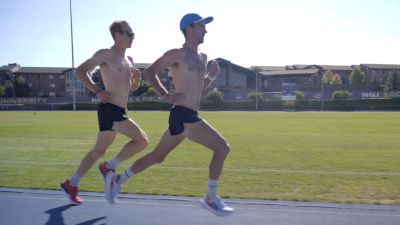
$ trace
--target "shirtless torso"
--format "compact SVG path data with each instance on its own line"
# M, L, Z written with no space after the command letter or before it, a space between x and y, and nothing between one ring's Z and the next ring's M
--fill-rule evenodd
M184 48L173 50L170 52L175 55L175 62L169 67L172 77L174 81L175 89L176 93L181 93L185 97L174 103L177 105L181 105L189 108L195 111L198 111L200 106L200 100L204 87L204 77L206 69L207 60L207 56L205 54L194 52Z
M135 81L134 72L134 65L133 61L131 57L123 57L115 53L110 49L104 49L105 53L108 59L100 65L100 69L102 77L106 92L109 93L109 97L108 102L119 106L126 109L129 93Z

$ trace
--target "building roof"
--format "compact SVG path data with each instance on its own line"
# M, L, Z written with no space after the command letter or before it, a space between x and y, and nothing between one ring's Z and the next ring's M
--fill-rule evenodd
M5 71L14 72L18 70L19 68L20 70L20 65L15 63L13 63L11 64L5 65L0 67L0 71Z
M296 70L291 70L277 71L261 72L261 74L268 76L301 76L317 74L319 70L317 69L300 69Z
M286 65L285 68L287 70L297 70L308 69L314 65L302 64L295 64L293 65Z
M150 63L135 63L135 67L139 69L145 69L150 66Z
M231 61L221 58L216 58L215 60L219 62L220 63L225 63L230 64L234 67L243 71L245 71L251 73L255 75L255 71L252 70L252 69L240 66L240 65L232 63Z
M319 67L323 69L324 70L339 70L350 71L354 69L350 66L344 65L314 65L314 67Z
M360 64L361 67L366 67L372 69L400 69L400 64Z
M72 69L71 68L65 67L22 67L17 71L13 73L18 74L62 74L68 70Z
M280 71L285 70L285 66L251 66L251 68L255 68L260 69L260 72L265 71L265 72L270 71Z

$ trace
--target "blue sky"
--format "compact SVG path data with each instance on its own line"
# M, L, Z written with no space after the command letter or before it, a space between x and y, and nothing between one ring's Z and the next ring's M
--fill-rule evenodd
M151 63L168 49L180 47L184 40L179 28L179 21L183 15L189 12L196 12L203 16L214 16L214 21L207 26L208 32L200 49L209 55L209 59L220 57L246 67L253 65L283 66L293 64L314 64L347 65L367 63L400 64L400 0L245 0L121 0L72 0L73 14L74 50L75 66L77 66L99 49L111 47L113 42L108 30L109 26L114 19L127 19L137 35L132 48L126 52L138 63ZM0 66L15 62L22 66L71 67L71 52L69 6L69 0L0 0L0 25L1 29L0 42Z

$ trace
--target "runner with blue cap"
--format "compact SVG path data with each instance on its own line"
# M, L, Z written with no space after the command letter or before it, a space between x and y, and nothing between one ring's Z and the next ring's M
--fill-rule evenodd
M186 138L211 150L213 153L209 168L208 192L201 200L201 206L206 209L219 216L226 216L230 215L234 212L234 208L227 206L217 194L218 180L221 174L224 162L231 148L226 139L213 127L204 119L199 117L198 112L200 108L200 102L204 89L210 87L221 71L216 60L207 61L207 55L199 51L198 46L202 43L207 32L205 25L213 21L213 17L208 17L204 18L197 14L190 13L183 16L180 22L180 29L186 38L182 48L175 48L166 52L145 70L143 74L147 80L160 96L160 100L168 103L172 105L169 117L169 126L162 136L160 141L157 145L154 150L136 161L133 165L116 177L111 193L112 199L115 199L117 194L125 181L153 165L163 162L167 155L179 145ZM162 70L168 68L173 80L175 91L169 90L162 84L157 74Z
M213 21L213 17L209 17L203 18L199 15L195 13L190 13L183 16L180 22L180 30L183 32L187 26L188 26L195 23L203 22L204 20L205 24L207 24Z

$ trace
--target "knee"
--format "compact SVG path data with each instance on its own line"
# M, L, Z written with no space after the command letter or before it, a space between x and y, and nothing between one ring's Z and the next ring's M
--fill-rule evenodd
M231 147L226 141L222 146L219 147L218 152L221 156L225 157L229 154Z
M134 142L136 142L136 144L140 146L141 149L145 149L149 144L149 138L146 136L144 136L135 141L131 140Z
M231 145L230 147L229 143L225 143L221 149L222 155L223 153L226 157L228 155L231 149Z

